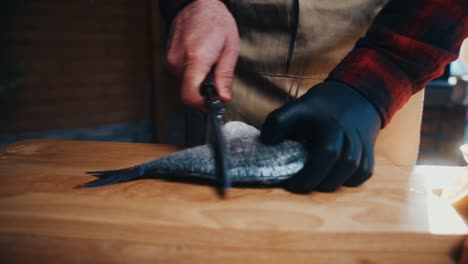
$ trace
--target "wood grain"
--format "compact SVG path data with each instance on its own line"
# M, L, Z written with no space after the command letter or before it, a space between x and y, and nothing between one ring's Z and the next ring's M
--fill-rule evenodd
M85 171L119 168L129 166L173 152L181 148L168 145L41 140L28 140L0 148L0 176L2 180L0 187L0 262L82 263L210 263L222 261L230 263L453 263L452 254L461 247L467 228L460 216L447 206L434 212L430 181L431 177L467 177L467 169L459 167L420 167L394 166L379 158L374 177L360 188L343 188L335 193L314 193L307 195L292 194L280 189L235 188L230 190L227 199L219 199L211 186L207 186L150 179L92 189L72 189L77 185L92 179Z

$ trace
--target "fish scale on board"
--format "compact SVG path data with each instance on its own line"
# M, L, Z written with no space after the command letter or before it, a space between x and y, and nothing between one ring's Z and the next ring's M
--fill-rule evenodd
M229 173L233 183L258 184L278 184L288 179L297 173L304 165L308 156L306 148L299 142L288 140L276 145L265 145L259 141L260 131L254 127L238 121L233 121L225 124L223 128L226 135L228 145ZM194 179L215 180L216 176L214 157L210 145L202 145L173 153L164 157L146 162L136 166L117 170L87 172L99 179L83 184L77 187L96 187L145 178L157 178L162 175L186 176Z

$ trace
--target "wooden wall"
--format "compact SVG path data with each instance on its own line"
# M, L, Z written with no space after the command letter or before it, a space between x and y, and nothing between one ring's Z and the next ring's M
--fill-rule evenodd
M466 164L459 148L465 142L465 131L467 127L467 109L463 106L456 106L452 105L438 106L430 105L426 104L424 107L421 134L420 150L417 164L462 166Z
M159 143L174 144L186 144L185 133L191 133L185 126L185 109L180 99L180 82L164 67L165 45L164 41L167 37L164 31L164 24L159 14L160 12L158 4L158 0L152 0L152 33L153 39L152 46L154 62L154 66L153 70L154 76L154 109L155 137Z
M12 133L69 128L88 127L103 124L128 122L150 118L151 73L150 30L150 1L113 0L22 0L14 2L6 35L8 35L8 46L23 72L16 89L7 93L0 94L2 98L0 135Z

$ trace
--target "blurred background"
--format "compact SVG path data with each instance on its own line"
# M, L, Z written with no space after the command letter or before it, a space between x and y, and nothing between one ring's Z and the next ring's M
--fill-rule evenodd
M0 146L24 139L39 138L131 142L152 142L184 145L187 128L184 124L184 108L179 100L177 83L163 67L162 56L164 50L162 26L160 19L157 0L132 1L128 0L16 0L3 0L0 4L1 19L0 24L1 39L0 50ZM458 165L465 164L458 147L468 140L467 112L468 98L468 41L465 41L459 59L447 67L444 75L426 87L419 160L419 164Z

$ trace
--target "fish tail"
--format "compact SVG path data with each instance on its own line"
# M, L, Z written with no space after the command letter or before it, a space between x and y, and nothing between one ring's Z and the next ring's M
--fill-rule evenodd
M135 180L143 177L143 171L141 166L137 166L128 168L115 170L85 172L98 178L97 179L77 186L74 188L90 188L119 183Z

